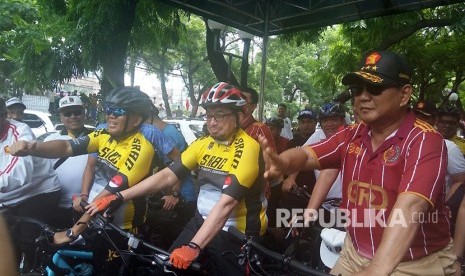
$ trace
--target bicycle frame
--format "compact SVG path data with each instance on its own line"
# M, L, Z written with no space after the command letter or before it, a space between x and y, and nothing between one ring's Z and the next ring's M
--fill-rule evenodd
M71 275L89 276L92 275L93 269L92 264L86 263L80 263L76 266L72 267L67 263L63 257L70 257L74 259L85 260L89 260L89 261L93 259L93 252L68 249L63 249L57 251L52 258L53 264L61 269L66 269L70 271ZM53 269L48 266L47 265L46 270L48 276L54 276L58 275Z
M276 252L270 250L266 248L251 238L247 238L242 232L233 227L228 227L228 233L229 233L238 239L244 242L243 251L240 255L241 258L247 257L248 260L260 260L256 254L260 254L269 258L275 261L280 265L282 270L288 270L292 271L294 275L297 273L305 275L324 276L331 275L313 269L295 260L288 256L282 255ZM252 249L254 249L254 253L252 253ZM259 264L257 265L261 266L264 264ZM244 260L239 259L239 262ZM264 269L261 270L265 271Z

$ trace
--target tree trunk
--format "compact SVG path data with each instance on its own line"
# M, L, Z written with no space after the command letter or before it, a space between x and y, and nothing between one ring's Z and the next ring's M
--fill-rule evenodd
M169 99L166 87L166 71L165 73L166 67L166 53L167 49L163 48L161 51L160 62L159 67L159 71L158 75L160 78L161 89L163 101L165 105L166 116L169 118L173 116L172 115L169 103Z
M208 58L210 62L213 71L218 81L223 82L228 82L228 64L221 51L215 50L213 45L219 45L219 37L214 35L216 34L213 31L209 29L208 24L204 24L206 25L206 43ZM234 85L238 86L239 84L235 75L231 72L230 80L229 82ZM215 39L217 40L215 44Z
M116 87L124 86L125 65L130 34L134 23L137 1L133 0L131 1L124 1L119 12L119 16L123 20L118 21L116 26L114 28L115 32L115 36L113 40L107 44L106 54L102 59L101 64L103 69L102 73L101 88L101 93L105 96L107 92Z

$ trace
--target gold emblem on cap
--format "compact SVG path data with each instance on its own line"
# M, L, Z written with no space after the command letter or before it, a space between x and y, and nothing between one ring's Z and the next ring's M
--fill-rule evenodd
M368 80L374 83L382 83L383 81L383 79L378 76L374 75L373 74L361 71L357 72L355 72L355 73L363 78Z
M375 52L371 54L366 58L365 65L374 65L378 62L381 57L381 55L379 53Z

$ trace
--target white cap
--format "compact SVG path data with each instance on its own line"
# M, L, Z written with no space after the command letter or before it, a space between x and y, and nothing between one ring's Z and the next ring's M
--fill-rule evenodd
M5 102L7 108L13 105L18 104L22 106L23 106L24 109L26 109L26 107L24 103L18 98L17 97L13 97L9 99Z
M332 268L335 264L339 257L339 254L344 243L345 235L346 237L346 232L337 229L331 228L324 228L320 235L322 239L320 250L320 257L322 261L327 267Z
M75 106L79 106L83 107L83 104L81 99L77 96L67 96L62 98L61 98L59 102L59 110L66 107Z

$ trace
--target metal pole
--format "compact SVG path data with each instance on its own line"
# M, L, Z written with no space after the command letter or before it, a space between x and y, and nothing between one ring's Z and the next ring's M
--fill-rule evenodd
M265 13L264 28L263 45L261 67L262 65L261 72L260 86L259 103L259 121L263 121L264 105L265 83L266 68L267 58L267 52L269 21L269 2L271 1L266 1Z

